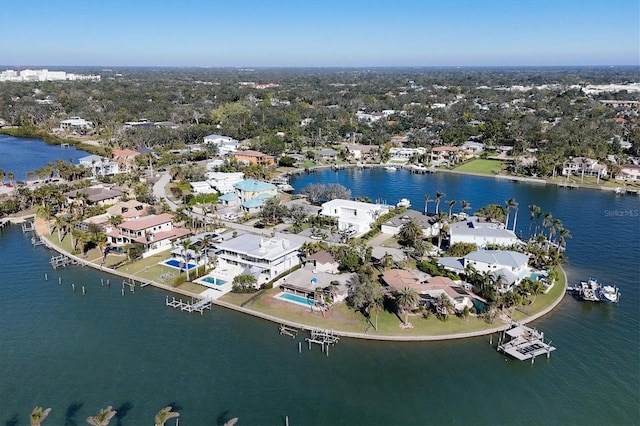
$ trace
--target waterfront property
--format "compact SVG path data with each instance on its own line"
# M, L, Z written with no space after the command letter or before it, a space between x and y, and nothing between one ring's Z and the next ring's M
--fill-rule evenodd
M269 281L281 274L300 264L300 258L298 253L304 241L301 237L291 235L286 238L266 238L250 234L244 234L235 238L216 244L216 254L220 267L227 265L240 266L247 272L255 276L259 285Z
M338 274L339 263L334 257L331 253L325 250L321 250L306 257L304 260L305 265L310 264L312 265L314 272L323 272L333 274Z
M280 300L302 306L307 307L315 306L316 302L314 299L299 295L288 292L283 291L272 297Z
M465 273L470 267L481 273L488 273L496 282L497 286L497 290L504 293L511 290L525 278L530 276L528 265L529 256L525 254L513 251L495 250L480 250L469 253L461 259L450 257L443 257L438 260L438 264L456 273Z
M234 192L225 194L218 199L219 203L225 206L232 207L236 207L249 214L257 213L261 211L262 207L267 200L278 195L278 191L276 186L270 183L260 181L253 179L246 179L233 184Z
M249 164L258 164L266 166L271 166L275 164L275 159L273 156L256 151L252 150L246 150L244 151L237 151L233 153L234 158L240 162L243 162Z
M429 216L415 210L407 210L407 211L399 214L393 217L381 224L381 232L387 234L394 235L398 235L404 225L412 220L416 222L421 229L424 238L433 237L438 235L441 226L437 216Z
M497 350L506 354L520 361L531 359L532 364L536 356L545 355L549 357L551 351L557 349L544 341L544 333L529 327L519 324L514 324L511 328L502 333L501 341L499 343Z
M121 247L129 244L138 243L144 245L145 251L142 256L147 257L161 252L171 247L173 242L191 233L188 229L174 227L173 220L173 215L167 213L163 213L158 215L150 215L124 222L118 225L113 229L106 233L110 240L109 241L114 247Z
M385 214L390 210L389 206L341 199L334 199L322 204L322 210L320 214L325 216L337 218L339 231L352 230L354 238L362 235L370 230L372 225L378 217Z
M468 243L475 244L479 248L485 248L488 244L506 246L510 246L521 243L514 231L506 229L503 223L473 216L462 221L449 224L449 241L450 245L458 243Z
M90 169L93 177L104 176L110 176L115 175L121 173L120 166L118 162L96 155L90 155L78 159L79 165Z

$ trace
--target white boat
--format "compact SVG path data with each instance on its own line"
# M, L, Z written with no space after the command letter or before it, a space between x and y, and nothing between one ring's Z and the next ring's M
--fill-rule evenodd
M411 204L410 200L406 198L402 198L396 205L396 207L401 208L401 207L408 208L412 205Z
M279 189L284 192L292 192L296 189L293 186L287 183L284 183L276 185L278 189Z
M606 285L599 285L598 287L597 294L600 301L608 302L613 303L617 303L620 295L619 290L616 286Z
M389 171L396 171L397 169L396 167L392 166L385 166L385 169Z
M581 281L578 287L569 288L577 293L579 297L586 301L600 302L601 301L613 303L617 303L620 295L619 290L616 286L607 285L603 285L598 282L596 278L591 277L586 281Z

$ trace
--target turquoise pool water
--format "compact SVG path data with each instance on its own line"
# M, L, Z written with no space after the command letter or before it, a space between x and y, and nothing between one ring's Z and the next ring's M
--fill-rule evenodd
M170 259L163 262L166 266L168 266L179 269L184 269L184 263L183 263L176 259ZM188 262L187 267L189 270L193 269L197 265Z
M202 278L202 281L212 284L220 286L226 283L226 281L208 276Z
M285 293L283 292L274 297L276 298L301 305L306 306L311 306L315 305L315 301L307 298L289 293Z

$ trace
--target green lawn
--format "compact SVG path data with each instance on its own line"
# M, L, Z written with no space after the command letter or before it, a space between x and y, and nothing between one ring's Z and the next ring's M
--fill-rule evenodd
M475 159L466 163L454 168L453 171L459 172L474 173L491 175L495 175L501 171L505 164L504 162L497 160L479 159Z

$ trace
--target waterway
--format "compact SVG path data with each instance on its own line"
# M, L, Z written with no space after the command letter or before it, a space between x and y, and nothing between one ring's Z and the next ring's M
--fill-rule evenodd
M59 145L49 145L39 139L13 137L8 135L0 134L0 168L7 173L12 172L15 176L15 180L27 180L27 174L45 166L49 163L53 163L57 160L71 161L76 165L78 159L90 154L72 146L68 147L63 147Z
M574 236L569 242L567 271L571 282L591 275L620 286L623 298L618 306L589 304L566 297L555 311L534 323L557 348L549 360L540 357L533 365L507 359L490 347L488 337L442 342L400 343L341 339L327 357L316 347L298 352L298 339L280 336L275 324L216 307L200 316L165 307L165 292L149 287L122 294L121 280L94 270L70 267L53 271L47 263L52 253L41 247L34 248L16 225L0 232L0 423L28 425L28 414L36 404L54 408L45 425L84 424L86 418L109 404L120 412L111 424L134 425L150 424L157 410L171 404L181 413L180 425L220 424L236 415L242 424L283 425L287 415L291 425L497 424L640 424L640 341L638 334L640 323L640 241L639 198L586 190L568 190L456 175L415 175L375 171L328 171L299 176L291 182L297 190L312 182L337 182L353 188L353 196L366 196L394 203L406 196L419 210L425 193L445 192L443 199L468 199L474 208L515 197L520 204L518 230L528 231L527 204L535 203L561 219Z

